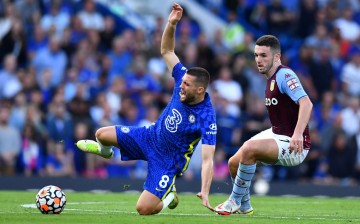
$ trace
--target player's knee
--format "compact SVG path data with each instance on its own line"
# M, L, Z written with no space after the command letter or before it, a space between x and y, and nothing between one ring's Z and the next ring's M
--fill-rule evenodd
M230 170L237 170L238 166L239 166L239 162L240 162L238 158L234 156L232 156L228 161L228 165Z
M240 151L242 158L245 158L250 157L254 154L254 150L250 141L247 141L241 146Z
M147 206L137 204L136 207L136 209L140 216L141 215L152 215L153 213L153 208L151 208Z
M103 128L99 128L96 132L95 135L97 139L102 140L104 139L106 135L107 129L106 127L101 127Z

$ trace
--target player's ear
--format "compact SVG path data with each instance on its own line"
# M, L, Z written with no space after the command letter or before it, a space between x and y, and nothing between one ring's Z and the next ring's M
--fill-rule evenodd
M280 53L276 53L275 56L275 60L278 62L281 58L281 54Z
M200 94L204 92L205 92L205 88L203 86L199 86L197 90L198 94Z

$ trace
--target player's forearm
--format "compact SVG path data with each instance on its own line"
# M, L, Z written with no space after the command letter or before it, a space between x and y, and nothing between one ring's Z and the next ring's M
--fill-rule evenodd
M202 179L201 188L201 192L206 194L208 195L209 193L212 180L213 172L213 161L211 160L207 160L202 162L202 166L201 177L202 175L201 181Z
M161 54L164 55L169 52L174 52L175 46L175 34L176 24L171 24L173 23L168 22L163 33L161 43Z
M298 120L294 133L297 133L302 134L304 131L310 119L311 114L313 105L309 99L306 99L308 100L304 100L300 105L299 110Z

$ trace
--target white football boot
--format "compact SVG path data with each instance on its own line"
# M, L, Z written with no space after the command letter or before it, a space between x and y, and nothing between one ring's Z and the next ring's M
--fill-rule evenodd
M215 207L215 212L221 215L228 215L241 212L240 211L240 205L237 205L235 201L231 198L222 203Z

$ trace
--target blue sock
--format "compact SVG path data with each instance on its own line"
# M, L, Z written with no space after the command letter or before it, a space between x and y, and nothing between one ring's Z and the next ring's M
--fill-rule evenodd
M251 208L250 197L250 190L248 187L247 189L243 197L242 197L240 210L243 211L245 211Z
M249 190L250 184L251 186L251 181L255 173L256 167L256 163L251 165L247 165L239 163L239 169L238 167L237 175L234 182L233 187L232 194L231 192L230 198L233 198L238 205L240 205L244 196L249 197L248 199L250 199Z
M242 198L241 203L240 211L241 209L241 211L245 211L251 208L250 195L250 188L247 188L246 192L245 193ZM234 183L234 178L231 177L232 183L233 185Z

